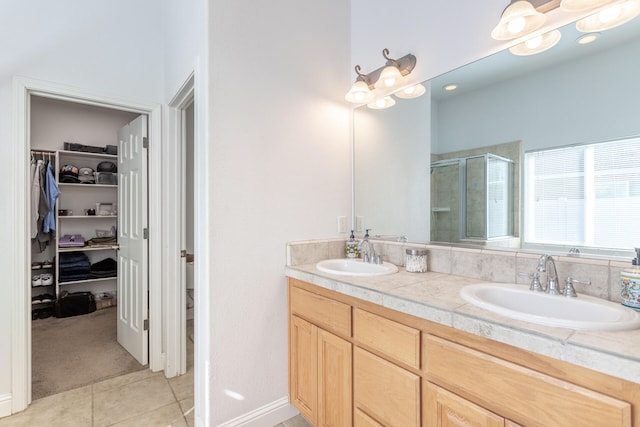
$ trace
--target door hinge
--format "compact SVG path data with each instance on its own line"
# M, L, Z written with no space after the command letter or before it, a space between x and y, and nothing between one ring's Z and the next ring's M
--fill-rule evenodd
M148 239L149 237L149 233L148 228L144 228L143 231L143 239Z
M143 148L148 148L149 142L148 137L143 137Z
M182 258L186 258L187 254L187 251L183 249L183 250L180 251L180 257Z
M146 318L143 322L143 330L146 331L149 329L149 320L147 319Z

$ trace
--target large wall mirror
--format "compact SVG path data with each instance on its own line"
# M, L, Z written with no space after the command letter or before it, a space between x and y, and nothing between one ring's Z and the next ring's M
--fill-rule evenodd
M561 42L550 50L533 56L516 56L506 50L425 82L428 94L416 99L399 99L394 107L384 110L357 108L354 113L354 174L356 227L373 229L372 235L392 238L403 236L414 242L440 242L516 248L523 247L564 250L572 247L587 250L597 247L609 254L608 248L632 248L640 245L640 181L626 173L640 164L640 17L622 26L602 32L592 44L577 43L582 34L571 24L561 28ZM578 201L570 191L574 186L587 195ZM599 213L603 209L627 214L608 216ZM442 89L450 83L459 87L452 92ZM596 175L589 185L584 175Z

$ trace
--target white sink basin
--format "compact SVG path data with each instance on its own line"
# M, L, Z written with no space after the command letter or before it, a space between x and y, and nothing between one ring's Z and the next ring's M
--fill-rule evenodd
M479 307L510 318L551 326L562 327L578 330L602 330L607 331L635 329L640 327L640 312L613 302L585 295L579 295L575 298L560 296L553 296L543 293L533 292L523 285L519 285L487 283L470 285L463 287L460 292L461 297L466 301Z
M395 265L387 262L380 264L365 263L358 259L348 259L332 259L320 261L316 264L316 268L323 272L339 275L354 276L376 276L396 273L398 269Z

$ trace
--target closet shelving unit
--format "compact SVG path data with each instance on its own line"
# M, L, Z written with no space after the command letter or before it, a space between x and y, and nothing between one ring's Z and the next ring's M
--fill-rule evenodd
M110 203L115 207L117 202L117 184L111 184L61 183L59 173L61 167L68 164L73 165L79 168L89 167L96 171L99 163L103 161L110 161L117 164L117 155L72 151L58 150L57 155L57 162L59 166L56 171L56 179L61 192L57 208L71 210L73 214L66 216L56 215L57 221L56 266L56 272L59 273L59 264L60 254L74 252L85 252L92 264L109 257L116 258L117 245L101 247L62 247L58 245L60 238L66 234L80 234L87 240L96 236L97 230L110 230L113 226L117 226L117 215L99 215L98 210L95 215L87 215L86 210L95 209L97 203ZM69 281L60 281L59 274L56 274L56 294L57 298L64 289L73 292L83 290L88 285L116 281L118 277L93 278ZM104 283L111 289L115 289L115 285ZM95 291L95 286L88 290Z

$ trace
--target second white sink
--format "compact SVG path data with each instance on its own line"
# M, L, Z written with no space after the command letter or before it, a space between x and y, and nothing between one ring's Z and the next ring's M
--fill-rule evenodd
M397 272L398 268L393 264L386 262L379 264L364 263L361 259L332 259L320 261L316 264L316 268L323 272L339 275L356 276L374 276L392 274Z
M609 301L585 295L580 295L575 298L560 296L554 296L543 293L530 291L525 285L519 285L487 283L464 286L459 293L465 301L482 308L507 317L539 324L581 330L626 330L640 328L640 312Z

